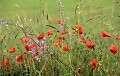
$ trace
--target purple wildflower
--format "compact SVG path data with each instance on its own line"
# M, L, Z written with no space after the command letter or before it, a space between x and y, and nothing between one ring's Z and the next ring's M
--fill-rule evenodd
M1 19L1 25L3 26L8 24L8 22Z
M36 49L34 48L30 49L33 51L31 52L36 52Z
M40 61L42 59L37 56L35 57L36 61Z
M40 50L45 50L50 46L43 46L45 47L40 47Z
M37 39L34 41L38 44L39 44L39 40Z
M40 47L41 46L46 43L43 39L40 43Z
M30 32L26 33L26 37L29 37L32 32L33 31L28 31Z
M60 31L64 30L64 26L60 26Z

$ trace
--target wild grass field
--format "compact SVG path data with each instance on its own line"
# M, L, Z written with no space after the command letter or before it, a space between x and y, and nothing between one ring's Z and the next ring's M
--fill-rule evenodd
M119 52L120 48L120 0L36 0L32 1L28 0L0 0L0 76L120 76L120 54Z

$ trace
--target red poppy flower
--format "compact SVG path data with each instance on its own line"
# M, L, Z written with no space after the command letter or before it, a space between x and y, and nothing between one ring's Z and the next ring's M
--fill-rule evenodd
M62 20L58 19L57 22L59 25L63 25L63 24Z
M3 69L8 68L10 67L10 63L9 60L4 60L2 63L2 67Z
M26 51L31 51L32 46L30 45L32 44L26 44L25 47Z
M24 54L23 56L22 54L16 58L16 62L21 63L25 60Z
M79 34L83 34L84 31L83 26L77 25L75 25L74 28L78 33Z
M21 39L20 42L25 43L26 43L31 39L27 37L25 37Z
M66 37L63 35L59 36L58 35L59 40L66 40Z
M83 34L84 29L82 28L84 27L80 27L78 31L78 34Z
M62 30L61 32L60 30L60 34L65 35L63 34L68 34L70 32L66 30Z
M117 54L118 50L117 46L116 45L112 45L110 48L110 50L113 54Z
M70 46L66 45L68 46L63 46L62 50L63 48L63 51L68 51L69 53L71 49Z
M38 46L36 44L32 44L31 46L31 50L34 49L34 50L38 50Z
M6 51L9 53L13 53L17 50L16 49L14 46L13 48L11 48L8 50Z
M53 31L52 30L48 30L47 32L47 36L50 37L53 35Z
M120 40L120 36L118 36L117 35L116 40Z
M26 51L30 52L28 51L31 51L32 49L37 50L38 50L38 46L35 44L27 44L25 45Z
M86 41L85 37L83 36L85 35L81 35L80 37L81 41L85 43Z
M54 44L54 46L59 47L61 46L61 44L60 40L57 40Z
M90 64L93 69L97 67L98 63L98 60L96 59L94 59L90 61Z
M101 37L106 37L111 38L113 36L111 35L105 31L102 31L101 35L103 36Z
M74 28L75 30L79 30L80 26L79 25L75 25Z
M94 51L95 47L95 46L93 42L89 40L89 41L86 42L86 46L90 49L93 49Z
M39 34L37 37L38 41L39 40L44 38L44 34Z

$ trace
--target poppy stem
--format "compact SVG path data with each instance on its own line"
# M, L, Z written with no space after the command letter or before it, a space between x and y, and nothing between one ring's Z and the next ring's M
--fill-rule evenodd
M93 76L93 69L94 71L93 67L89 73L89 76Z

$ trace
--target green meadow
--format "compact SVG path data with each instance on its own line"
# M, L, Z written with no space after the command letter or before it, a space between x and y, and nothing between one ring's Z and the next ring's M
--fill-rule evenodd
M26 15L31 17L32 16L39 16L40 14L41 9L40 11L41 5L39 4L42 4L45 11L47 13L54 17L58 16L59 12L59 8L58 10L59 7L56 1L54 0L48 0L50 1L44 0L42 3L41 0L30 1L28 0L23 1L21 0L15 0L17 1L13 0L10 1L4 0L5 1L1 0L0 3L0 16L5 18L9 16L11 17L13 16L14 18L15 14L21 14ZM119 0L118 1L116 0L109 0L111 1L107 0L105 1L99 0L101 1L96 0L92 0L88 1L88 0L81 1L81 3L78 2L81 0L71 0L67 1L63 0L61 2L63 3L64 7L64 11L66 16L73 16L75 11L75 8L78 4L79 6L79 12L82 12L86 15L84 16L88 15L90 16L94 14L94 15L99 13L104 15L109 16L113 15L115 14L113 13L118 11L117 15L118 13L119 15L119 4L117 9L116 6L117 8L116 4L116 1L119 2ZM23 11L24 9L24 13Z
M120 0L32 0L34 1L26 0L0 0L0 75L3 76L119 76L120 74L120 47ZM59 38L63 36L66 38ZM82 38L80 38L84 36L85 40ZM69 31L66 34L65 31ZM63 33L64 30L64 35Z

